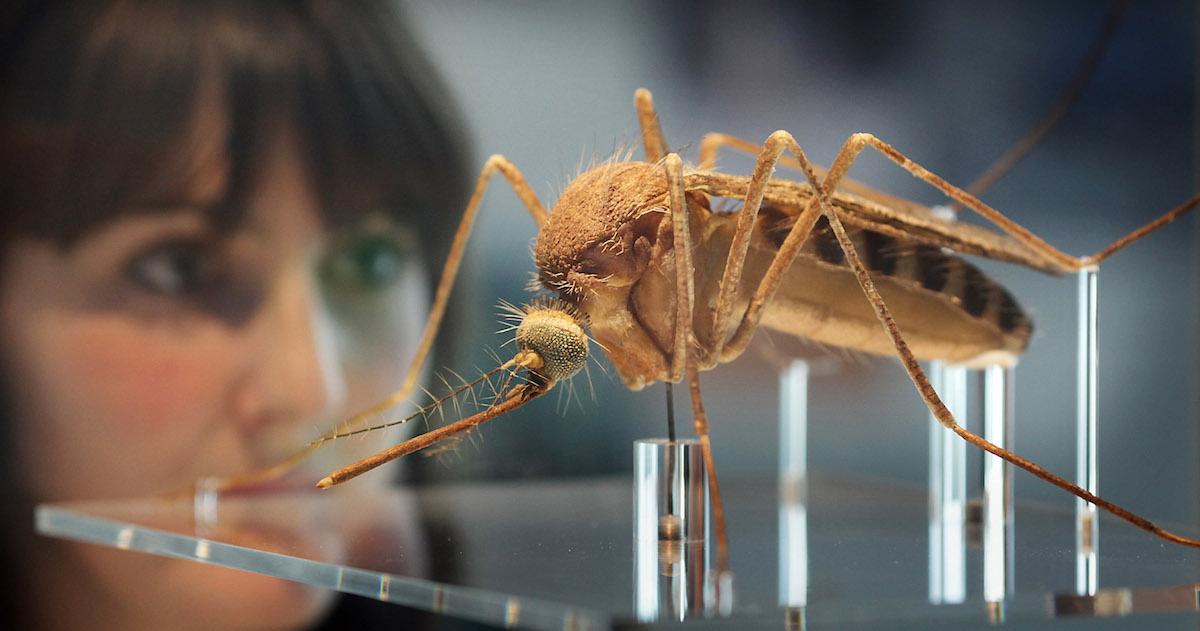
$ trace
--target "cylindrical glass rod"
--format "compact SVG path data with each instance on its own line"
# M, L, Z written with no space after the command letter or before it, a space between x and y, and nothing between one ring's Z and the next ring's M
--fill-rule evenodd
M965 525L966 497L966 443L930 414L929 521L929 599L932 604L950 604L963 602L966 597L966 556ZM941 395L946 406L961 424L966 424L967 395L967 369L933 361L929 371L935 388Z
M807 528L807 468L806 464L807 404L809 367L806 361L798 360L791 363L780 375L780 458L779 481L779 601L780 607L796 609L795 615L803 617L803 609L807 604L809 569Z
M1077 410L1077 484L1094 494L1098 493L1097 452L1098 410L1097 371L1098 367L1098 268L1092 267L1078 272L1078 353ZM1081 595L1095 595L1098 588L1098 524L1095 504L1076 498L1076 592Z
M635 553L634 575L635 611L639 621L648 622L670 617L681 620L690 615L708 613L706 594L710 572L708 551L709 529L709 502L708 485L701 444L695 440L655 440L635 440L634 467L634 508L633 533Z
M1001 603L1013 590L1013 544L1012 469L1006 462L986 452L983 457L983 511L984 599L989 603ZM1012 449L1014 393L1013 388L1013 367L989 366L982 371L983 389L983 438L1002 448Z

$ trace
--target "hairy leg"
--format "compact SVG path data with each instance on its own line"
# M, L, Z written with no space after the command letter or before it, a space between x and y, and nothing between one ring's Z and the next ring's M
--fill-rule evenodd
M672 373L678 365L686 370L692 406L694 429L700 442L710 485L710 494L717 541L718 571L724 573L728 568L728 540L724 516L724 512L712 450L707 419L701 397L698 360L692 327L694 308L694 287L689 220L685 194L681 160L677 154L669 153L663 161L667 177L671 216L673 222L676 277L676 313L672 363Z

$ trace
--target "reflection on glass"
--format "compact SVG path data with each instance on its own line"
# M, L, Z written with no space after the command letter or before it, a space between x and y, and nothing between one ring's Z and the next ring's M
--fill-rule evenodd
M779 604L788 611L787 628L803 628L809 583L809 573L807 505L807 399L809 368L805 361L799 360L790 364L780 375L780 460L779 483Z
M929 520L929 601L934 604L962 603L966 596L965 520L966 498L966 444L930 414ZM965 423L967 406L967 370L960 366L952 366L939 362L932 362L929 371L933 386L941 394L944 404L960 423Z
M1077 415L1077 484L1094 494L1098 493L1097 453L1097 369L1098 365L1097 320L1098 268L1092 267L1078 272L1078 315L1079 321L1078 348ZM1076 498L1076 593L1083 595L1096 595L1098 586L1098 525L1095 504Z
M219 489L220 480L216 478L206 477L197 481L193 495L193 518L198 536L207 536L218 524Z
M1183 611L1200 611L1200 583L1143 588L1120 588L1098 589L1095 594L1085 595L1062 593L1054 594L1052 599L1053 613L1056 617L1093 617L1128 616L1134 614L1176 612Z
M634 589L635 611L639 621L648 622L666 618L682 619L698 615L704 616L715 612L716 579L709 555L709 506L708 483L700 442L693 440L657 440L635 440L634 469Z

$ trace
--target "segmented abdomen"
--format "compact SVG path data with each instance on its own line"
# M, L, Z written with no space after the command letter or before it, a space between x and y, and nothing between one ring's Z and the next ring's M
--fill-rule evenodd
M905 240L880 232L847 225L847 232L912 350L919 359L935 359L969 364L1014 363L1029 341L1033 325L1012 294L967 261L939 247ZM894 354L893 347L845 261L845 256L825 218L820 219L763 315L763 326L826 344L879 354ZM746 282L739 288L735 322L798 215L793 209L778 209L764 204L746 263ZM717 283L736 215L713 215L701 259L709 261L698 270L698 290L704 299L710 299Z
M924 290L941 294L971 316L992 323L1003 333L1028 339L1032 331L1032 322L1011 293L966 260L944 249L928 245L903 241L882 233L848 226L847 231L864 265L878 277L886 277L920 286ZM844 254L826 218L820 217L810 238L801 253L834 265L845 265ZM794 219L768 229L768 233L779 240L774 244L778 247ZM770 221L771 215L768 211L763 219Z

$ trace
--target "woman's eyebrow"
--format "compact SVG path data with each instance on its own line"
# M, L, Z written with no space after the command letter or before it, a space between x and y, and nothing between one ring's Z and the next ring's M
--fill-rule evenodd
M174 231L183 230L200 233L219 233L219 224L215 219L213 212L214 208L190 204L184 201L165 199L161 202L146 202L125 206L123 212L113 218L109 225L116 225L123 220L134 220L145 226L161 230Z
M220 210L230 204L231 184L226 160L215 157L200 159L183 173L168 174L162 173L152 177L147 185L131 191L124 206L135 210L144 209L149 210L179 208L193 209L206 213Z

